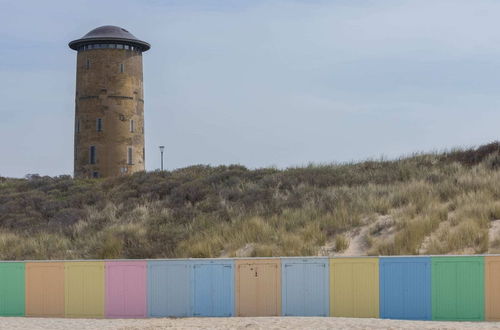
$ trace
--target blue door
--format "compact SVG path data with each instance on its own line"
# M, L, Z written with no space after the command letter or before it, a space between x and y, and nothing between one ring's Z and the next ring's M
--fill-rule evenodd
M193 298L194 316L221 317L233 316L234 312L234 266L232 260L197 260L193 262Z
M393 257L389 258L380 258L380 314L381 318L405 319L418 320L427 320L431 319L431 259L427 257Z
M282 258L282 315L287 316L327 316L329 312L329 276L328 259L318 258Z
M189 261L148 261L148 314L152 317L184 317L192 315L191 306L191 276L192 266Z

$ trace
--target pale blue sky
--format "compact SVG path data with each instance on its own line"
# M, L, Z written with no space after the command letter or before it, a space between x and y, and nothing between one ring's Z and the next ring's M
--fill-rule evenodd
M435 0L225 1L189 0L49 1L0 1L0 176L21 177L28 173L48 175L73 174L73 128L76 54L66 44L100 25L119 25L152 44L151 50L144 54L144 72L147 170L159 168L158 144L166 145L166 166L170 169L196 164L241 164L251 168L270 166L283 167L356 160L379 156L394 157L412 152L482 144L500 138L500 0Z

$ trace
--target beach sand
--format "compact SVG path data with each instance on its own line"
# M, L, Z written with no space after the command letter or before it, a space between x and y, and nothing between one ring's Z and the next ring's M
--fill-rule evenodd
M175 319L171 318L129 319L74 319L40 318L0 317L0 329L50 329L54 330L65 329L75 330L80 329L124 329L128 330L137 329L477 329L500 329L500 322L445 322L423 321L410 321L375 319L336 318L322 317L256 317L240 318L236 317L228 318L181 318Z

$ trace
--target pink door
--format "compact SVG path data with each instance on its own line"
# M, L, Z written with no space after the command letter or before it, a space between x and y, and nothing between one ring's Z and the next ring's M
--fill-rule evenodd
M105 263L106 273L106 309L105 311L106 317L115 318L137 318L146 317L147 310L146 297L147 261L135 261L117 262L111 261Z

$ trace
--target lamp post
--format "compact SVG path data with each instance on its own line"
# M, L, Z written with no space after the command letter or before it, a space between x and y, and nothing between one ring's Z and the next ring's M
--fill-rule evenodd
M164 149L165 147L163 146L159 146L160 151L161 155L161 171L163 171L163 157Z

